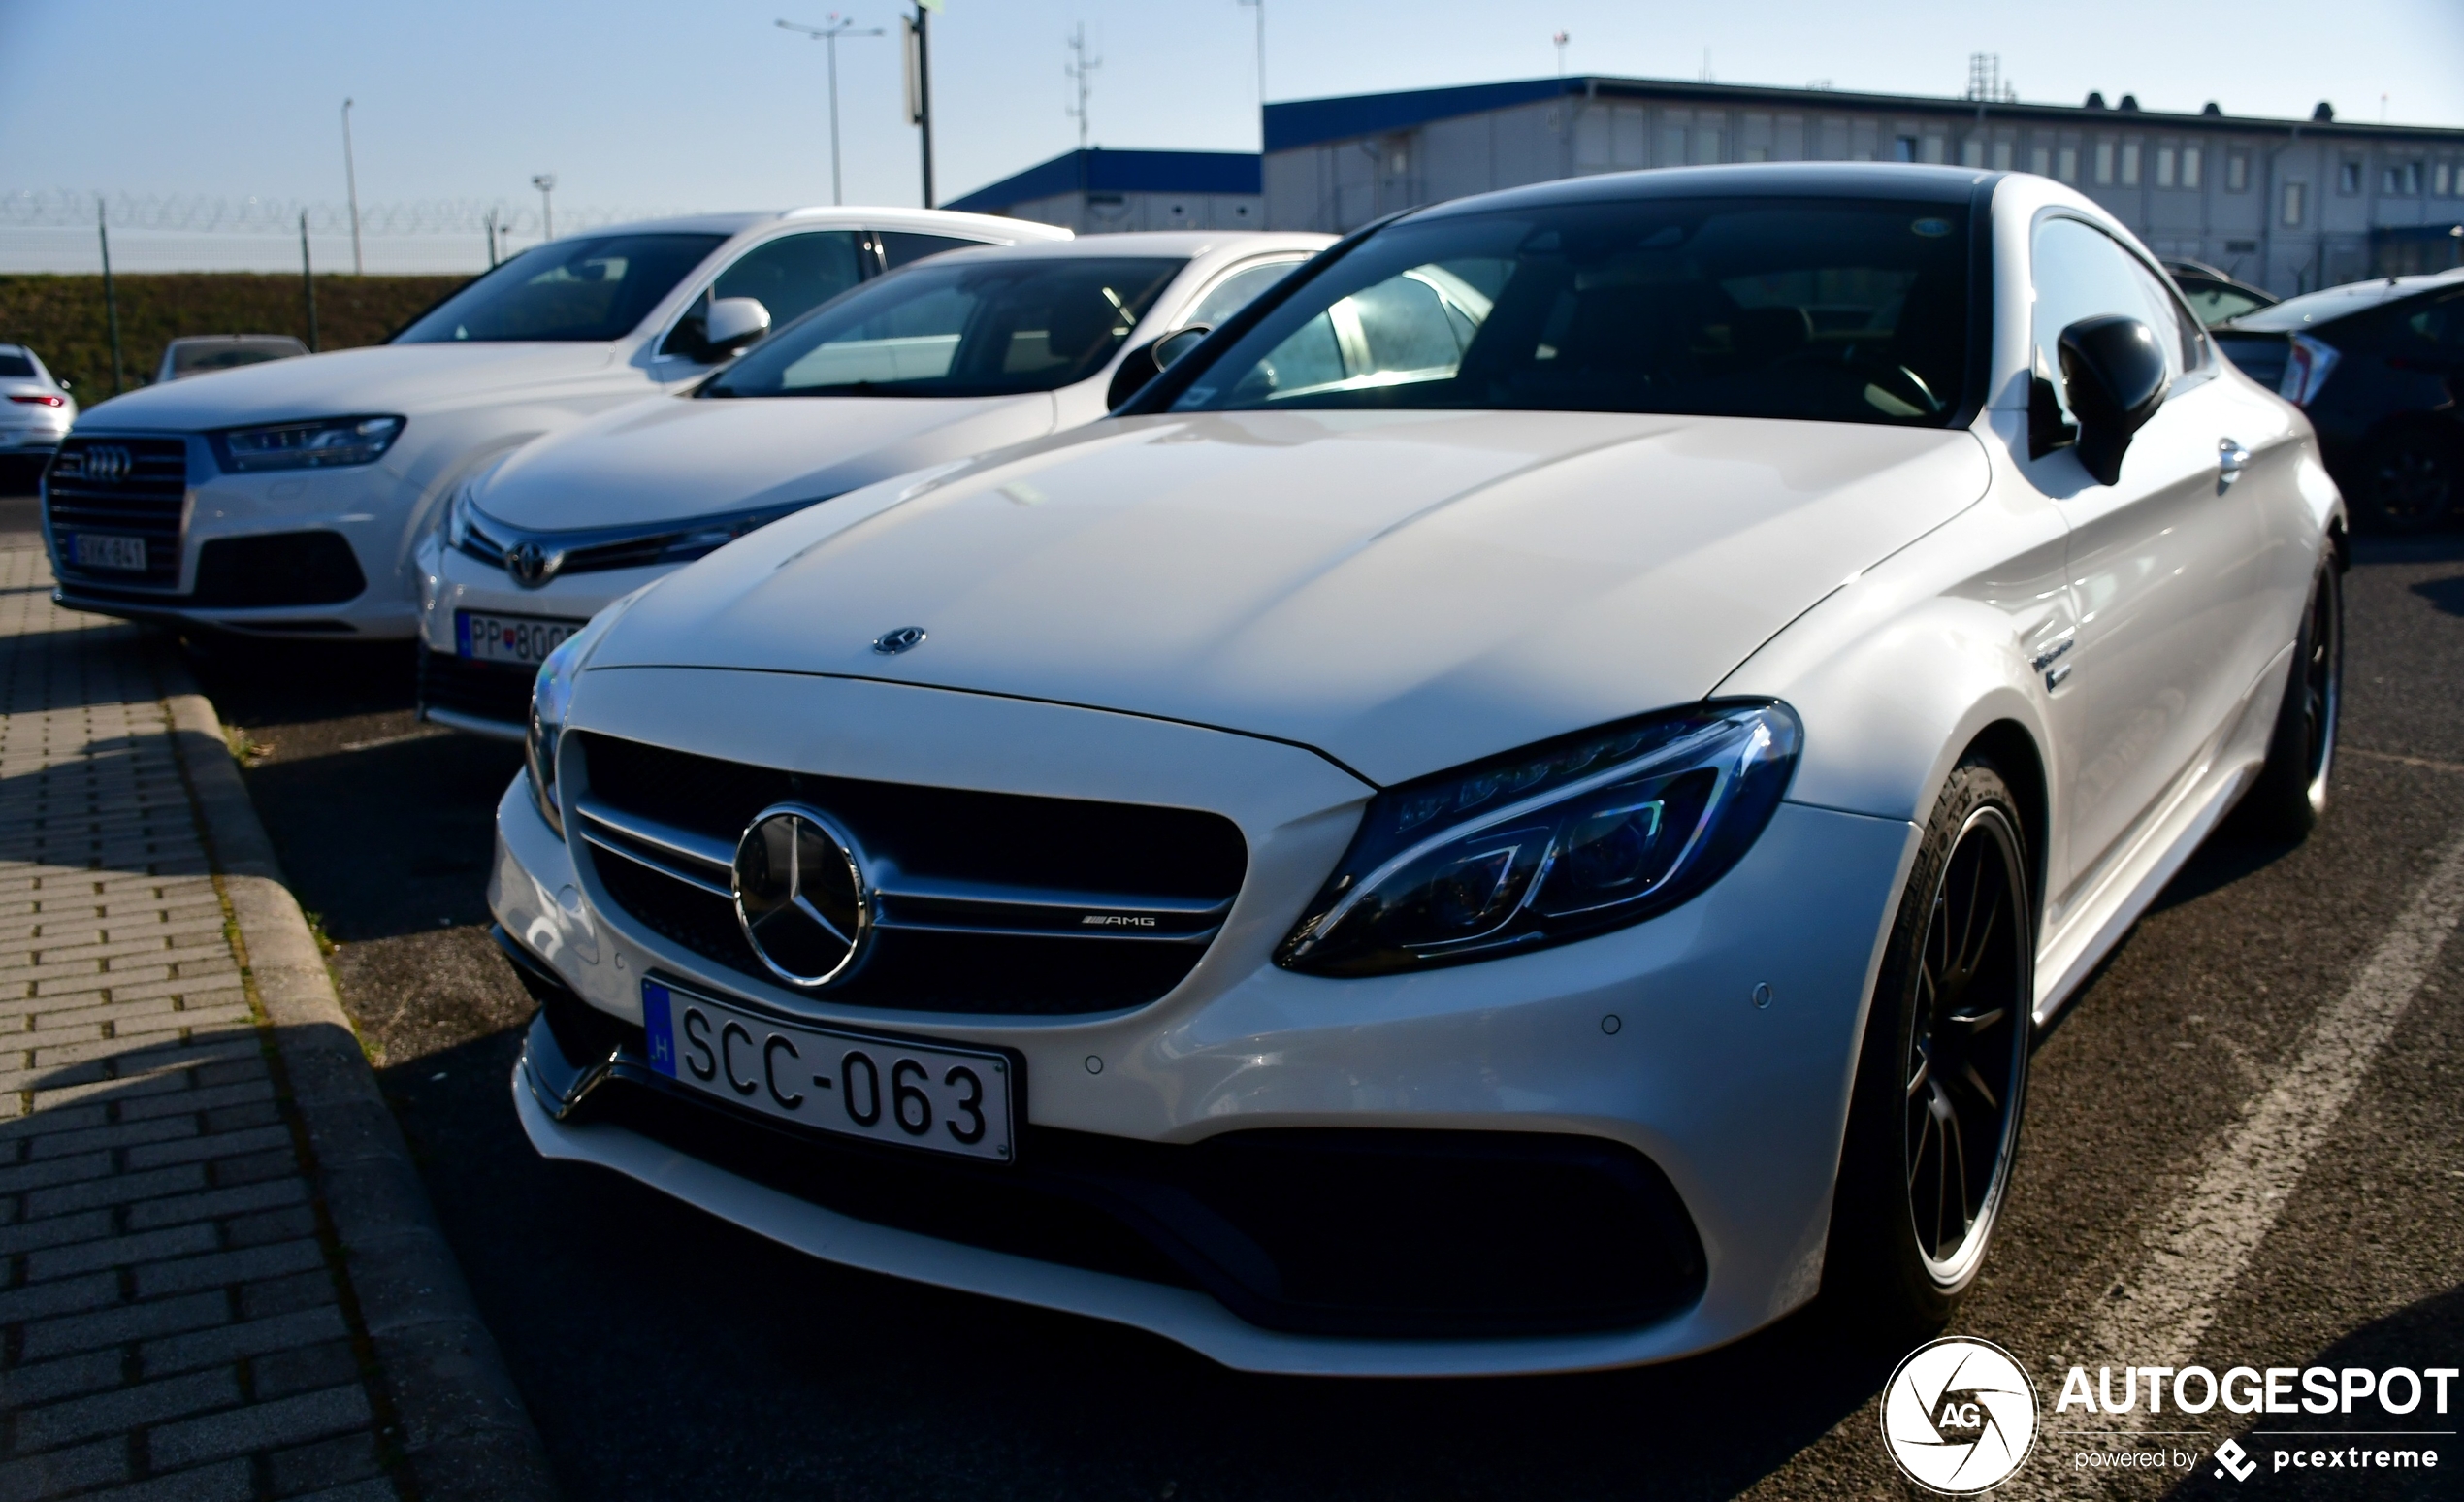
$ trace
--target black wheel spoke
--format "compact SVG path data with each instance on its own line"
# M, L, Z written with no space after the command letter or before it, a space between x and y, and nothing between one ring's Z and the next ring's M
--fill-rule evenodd
M1903 1162L1912 1230L1929 1264L1957 1265L1989 1216L2006 1163L2027 1038L2028 927L2023 910L2016 828L2003 815L1973 815L1944 862L1912 966L1909 1038L1903 1072L1906 1121Z

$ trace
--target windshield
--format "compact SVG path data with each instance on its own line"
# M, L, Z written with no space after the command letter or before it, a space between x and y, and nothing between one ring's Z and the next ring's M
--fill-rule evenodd
M526 251L471 282L404 330L392 343L502 342L599 342L619 339L632 331L686 276L727 239L712 234L631 234L559 241Z
M1293 408L1484 408L1680 412L1926 425L1947 423L1966 383L1968 221L1963 208L1931 203L1824 199L1648 199L1549 206L1410 220L1378 233L1316 278L1199 374L1172 409L1214 410Z
M1053 390L1091 376L1103 368L1165 285L1187 264L1182 258L988 257L956 263L924 262L846 294L762 343L703 389L706 397L836 396L967 397Z

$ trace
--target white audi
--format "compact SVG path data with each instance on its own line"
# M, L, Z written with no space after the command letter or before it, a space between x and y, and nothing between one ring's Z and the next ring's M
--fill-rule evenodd
M1331 236L1165 232L956 251L863 287L780 331L727 371L678 396L635 402L530 444L467 486L418 555L424 632L421 712L435 722L518 740L525 733L533 673L547 652L607 604L754 529L816 503L888 477L1097 420L1157 371L1151 349L1168 332L1203 333L1330 242Z
M1242 1368L1299 1373L1528 1373L1665 1359L1731 1341L1832 1290L1870 1316L1938 1322L1978 1275L2009 1186L2033 1037L2228 809L2299 833L2324 809L2339 693L2342 507L2302 415L2224 362L2145 248L2087 198L2032 175L1844 163L1668 171L1533 186L1406 213L1334 246L1214 331L1107 421L848 494L765 528L615 605L552 654L536 682L527 769L501 802L492 905L541 1005L513 1090L539 1151L610 1168L817 1257L1140 1326Z
M249 365L137 390L87 409L45 476L46 525L60 603L81 610L259 635L408 638L419 626L413 551L462 483L526 441L616 405L698 380L767 330L871 277L954 246L1068 238L1070 232L1017 220L915 210L837 208L695 216L590 231L533 247L467 284L380 345Z

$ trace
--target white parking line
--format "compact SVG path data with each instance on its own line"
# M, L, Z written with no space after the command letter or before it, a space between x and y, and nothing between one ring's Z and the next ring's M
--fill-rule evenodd
M2080 1359L2095 1364L2190 1364L2222 1298L2242 1274L2434 964L2464 911L2464 836L2449 845L2343 996L2310 1019L2274 1086L2247 1105L2243 1119L2209 1147L2192 1192L2170 1221L2147 1233L2148 1254L2118 1298L2104 1301L2094 1333Z

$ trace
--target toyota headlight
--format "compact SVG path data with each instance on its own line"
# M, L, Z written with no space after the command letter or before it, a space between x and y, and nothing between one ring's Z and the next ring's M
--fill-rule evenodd
M399 416L376 415L346 417L229 430L211 436L217 460L227 473L244 473L309 468L335 468L370 464L383 455L402 432L405 420Z
M576 677L614 621L641 592L637 591L611 604L581 629L554 647L542 662L535 676L525 744L526 776L536 810L561 838L565 833L556 789L557 753Z
M1490 958L1582 937L1662 913L1701 892L1733 866L1765 828L1789 784L1802 737L1796 716L1781 703L1709 702L1588 732L1382 792L1373 800L1344 860L1275 956L1288 969L1338 975L1373 974Z

